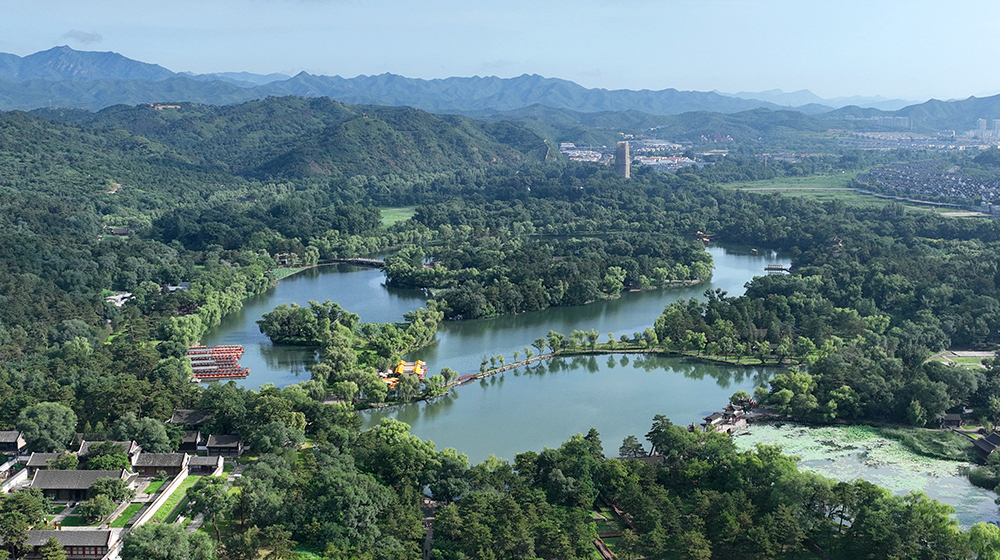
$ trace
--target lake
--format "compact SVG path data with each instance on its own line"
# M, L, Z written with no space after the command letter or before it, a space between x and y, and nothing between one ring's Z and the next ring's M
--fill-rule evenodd
M410 423L414 434L433 441L440 447L455 447L477 462L493 454L512 460L516 452L557 446L574 434L594 427L601 433L608 455L614 455L626 435L645 435L655 414L664 414L678 424L700 422L702 417L720 409L737 389L749 391L766 380L767 373L754 368L719 365L678 357L616 355L552 360L456 388L450 395L428 403L418 403L362 413L366 428L387 415ZM710 247L716 267L711 281L695 286L621 294L620 298L582 306L549 308L538 312L470 321L442 323L433 345L410 354L407 359L424 359L433 374L447 365L463 374L477 372L483 356L503 355L509 363L514 354L554 329L567 335L574 330L598 329L603 342L609 333L630 335L652 325L665 305L681 298L703 297L705 290L719 288L735 296L743 293L745 284L762 272L766 264L783 261L777 254L751 255L749 249ZM285 279L269 291L246 301L241 310L224 318L222 324L203 338L205 345L240 344L246 349L241 362L252 374L240 383L252 389L267 383L282 386L309 378L308 367L316 362L314 349L273 345L259 330L255 321L281 303L307 305L307 301L331 299L368 322L400 321L404 313L424 305L427 296L421 291L389 288L381 270L339 265L313 268Z
M447 396L431 401L361 412L366 429L388 416L410 424L415 435L435 442L438 448L455 447L475 463L494 455L513 461L515 453L557 446L574 434L596 428L601 435L606 454L613 457L625 436L636 435L642 442L655 414L664 414L676 424L686 425L720 409L735 390L751 390L767 381L770 372L755 368L715 364L689 358L627 354L552 359L461 386ZM788 257L751 255L749 249L710 247L716 267L712 280L694 287L626 293L616 300L495 318L442 324L434 344L407 357L427 361L432 374L447 366L463 374L477 372L483 356L503 355L509 363L514 353L551 330L567 333L598 328L603 342L609 332L618 336L644 330L660 315L664 306L681 298L702 297L705 290L720 288L732 295L743 294L745 284L772 262L788 262ZM242 344L246 351L240 362L252 372L241 384L252 389L271 382L279 387L309 378L308 367L316 362L315 349L271 345L254 322L281 303L333 300L370 323L400 321L404 313L425 305L425 292L386 287L383 271L342 265L315 267L285 279L266 293L247 300L241 311L226 316L220 325L203 338L205 345ZM957 463L927 461L897 446L879 443L853 449L846 445L826 445L836 434L810 430L784 431L770 427L758 427L736 440L741 447L760 441L784 443L788 453L804 456L799 466L842 481L861 477L900 492L921 489L958 509L957 517L964 527L978 520L998 520L992 493L973 487L956 473ZM881 449L892 449L891 455L879 454Z

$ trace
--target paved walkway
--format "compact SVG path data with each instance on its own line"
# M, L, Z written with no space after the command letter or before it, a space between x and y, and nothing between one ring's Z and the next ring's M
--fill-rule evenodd
M202 514L198 514L195 518L193 518L186 528L186 532L193 533L199 529L203 525L204 521L204 517Z
M236 479L242 477L242 473L246 466L245 464L237 464L232 472L231 471L227 477L227 481L232 484Z
M53 517L53 523L61 523L65 518L71 514L75 508L75 506L71 507L67 506L63 511Z
M951 351L951 353L958 357L991 358L995 357L995 352L989 351Z

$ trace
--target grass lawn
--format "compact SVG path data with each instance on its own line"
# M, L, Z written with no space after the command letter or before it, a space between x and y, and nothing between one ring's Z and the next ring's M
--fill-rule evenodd
M985 358L977 357L970 357L954 356L950 358L953 362L965 365L977 366L982 367L982 360Z
M855 177L858 173L842 173L844 174L820 175L801 177L785 177L759 181L732 183L724 186L738 189L764 193L771 192L778 192L785 196L794 196L824 202L838 200L846 204L858 206L880 207L895 203L903 205L907 211L928 212L932 211L932 206L915 203L885 199L857 192L848 187L849 181ZM966 217L972 215L953 208L938 208L937 212L950 217ZM902 198L907 197L903 193Z
M411 218L415 214L416 206L408 206L404 207L386 207L380 208L382 225L387 227L401 221L404 221Z
M726 185L737 189L762 190L809 189L845 189L858 173L840 173L825 175L815 175L803 177L784 177L759 181L753 181L733 183Z
M57 515L64 511L67 507L66 505L60 505L62 504L58 505L53 505L51 508L51 513Z
M119 517L112 522L110 526L117 528L123 528L131 519L143 506L145 504L137 503L133 503L128 506Z
M168 481L165 480L153 480L143 491L144 493L149 494L153 494L159 491L162 486Z
M62 526L69 527L76 527L97 526L101 523L97 522L99 523L88 524L82 516L76 515L70 515L65 518L61 523Z
M303 268L277 268L270 271L272 276L276 280L280 280L304 270Z
M984 367L981 362L985 358L977 357L957 356L952 354L949 352L944 352L934 356L928 361L935 361L943 363L947 365L954 364L969 369L977 371L982 371Z
M186 490L198 482L201 476L188 476L174 492L157 511L153 516L152 520L164 522L174 511L183 500L186 504ZM173 515L173 519L176 519L177 515Z

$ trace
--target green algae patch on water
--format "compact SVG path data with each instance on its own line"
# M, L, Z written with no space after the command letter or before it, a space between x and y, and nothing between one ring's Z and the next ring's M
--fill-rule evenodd
M756 444L778 445L785 454L799 457L799 469L841 481L863 479L891 490L894 494L903 495L913 491L923 491L931 497L955 508L954 517L964 529L980 521L1000 521L994 500L997 494L973 486L961 472L971 463L928 457L916 453L898 440L899 433L887 438L879 428L864 426L843 426L811 427L795 424L774 424L770 425L756 425L734 437L737 447L743 450L753 449Z
M822 474L836 472L841 475L825 474L834 478L840 479L849 472L858 472L853 478L866 478L860 473L872 469L879 470L887 468L904 471L890 475L883 473L886 479L914 481L910 474L938 477L958 476L960 468L970 466L967 462L943 460L924 456L913 452L898 440L884 437L877 428L866 426L842 426L814 427L790 424L753 426L749 431L734 438L738 447L748 449L759 443L782 446L784 453L800 457L800 467ZM884 484L894 491L907 489ZM914 488L907 482L908 488Z

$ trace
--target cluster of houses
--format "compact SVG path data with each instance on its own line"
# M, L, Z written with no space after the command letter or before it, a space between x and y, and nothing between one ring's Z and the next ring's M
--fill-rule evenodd
M245 448L237 435L213 435L203 436L199 428L211 418L211 412L202 410L176 410L169 422L185 428L182 445L176 453L147 453L134 441L111 441L127 455L129 467L115 470L63 470L56 467L56 460L63 454L31 452L23 434L17 431L0 431L0 461L7 455L11 459L0 466L0 481L4 493L24 488L37 488L51 501L72 506L86 499L91 488L98 480L108 478L121 480L134 489L144 487L149 477L175 478L181 475L223 475L225 457L239 457ZM41 558L39 548L54 537L62 544L68 559L112 560L117 557L125 530L102 525L97 527L64 527L29 530L23 558ZM79 433L70 452L76 455L82 464L94 450L94 446L105 442L85 440Z

